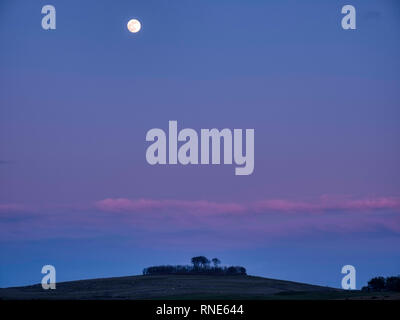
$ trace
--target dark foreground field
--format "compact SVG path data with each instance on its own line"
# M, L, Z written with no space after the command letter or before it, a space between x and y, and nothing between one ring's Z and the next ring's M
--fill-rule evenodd
M0 299L123 299L308 299L392 299L397 297L390 294L367 294L359 292L347 292L337 289L287 281L251 276L225 276L203 275L155 275L151 276L136 276L96 279L57 283L56 290L43 290L40 284L31 286L0 289Z

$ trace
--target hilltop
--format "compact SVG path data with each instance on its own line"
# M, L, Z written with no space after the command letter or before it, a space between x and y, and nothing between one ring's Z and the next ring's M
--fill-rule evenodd
M142 276L134 276L83 280L57 283L56 290L43 290L40 284L29 286L0 289L0 298L5 299L132 299L294 299L340 298L343 294L343 290L295 282L244 275L225 276L211 275L146 275Z
M338 289L289 281L244 275L225 276L217 275L142 275L134 276L82 280L57 283L56 290L43 290L40 284L30 286L6 288L0 289L0 299L13 299L34 300L38 299L107 300L146 299L215 299L266 299L270 300L295 299L309 300L322 299L400 299L400 293L390 292L381 292L367 293L360 291L346 291Z

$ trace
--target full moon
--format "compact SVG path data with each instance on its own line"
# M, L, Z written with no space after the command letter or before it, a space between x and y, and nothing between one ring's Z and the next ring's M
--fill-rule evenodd
M135 33L139 32L141 28L141 22L136 19L132 19L127 23L127 27L130 32Z

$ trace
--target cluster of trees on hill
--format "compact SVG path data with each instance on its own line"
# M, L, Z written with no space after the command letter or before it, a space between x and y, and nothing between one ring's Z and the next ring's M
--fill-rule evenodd
M196 256L191 259L192 265L167 265L153 266L143 269L143 275L150 275L173 274L202 274L225 275L247 275L246 270L243 266L238 266L220 267L221 261L217 258L213 258L211 261L204 256Z
M391 277L377 277L373 278L368 282L368 286L363 287L362 290L365 291L393 291L400 292L400 276L393 276Z

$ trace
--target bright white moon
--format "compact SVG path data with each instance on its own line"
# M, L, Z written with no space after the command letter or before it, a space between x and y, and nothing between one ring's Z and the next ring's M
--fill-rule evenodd
M130 32L135 33L139 32L141 28L141 22L136 19L132 19L127 23L127 27Z

